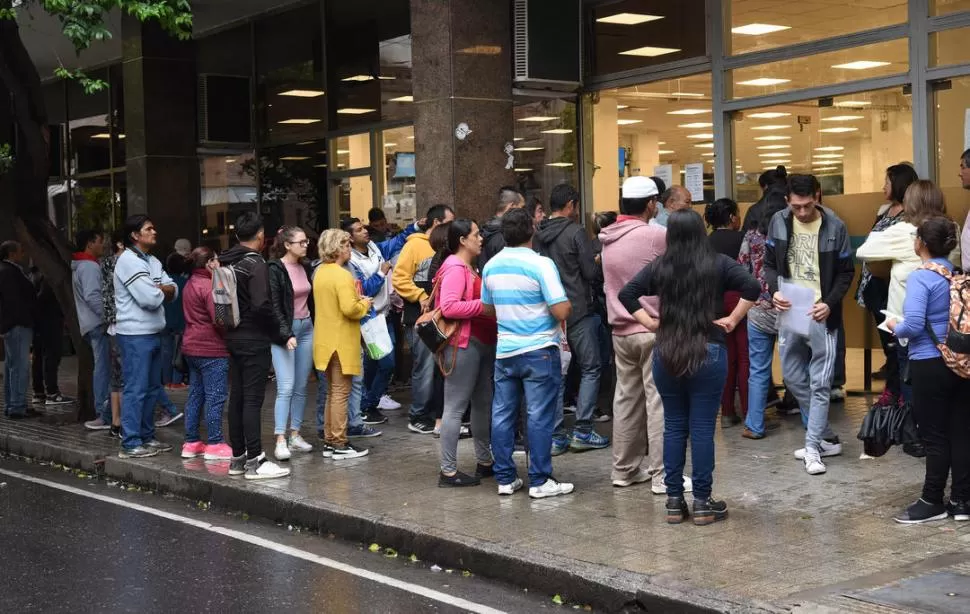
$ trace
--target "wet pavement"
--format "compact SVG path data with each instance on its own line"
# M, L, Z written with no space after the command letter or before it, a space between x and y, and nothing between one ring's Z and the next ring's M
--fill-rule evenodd
M809 477L791 452L804 444L799 417L780 417L781 427L759 442L741 438L741 428L718 429L714 493L729 502L730 518L709 527L664 524L664 497L652 495L647 484L619 490L610 486L610 450L566 454L553 460L557 478L576 483L574 495L534 502L523 493L500 499L491 480L476 489L437 489L438 440L406 430L406 410L391 412L382 437L360 442L371 449L369 457L338 463L313 455L294 455L292 477L253 484L227 477L219 464L181 461L175 453L141 461L139 465L222 481L246 492L279 494L296 502L340 506L341 511L425 527L428 532L495 544L641 574L655 584L713 589L735 596L760 600L782 609L832 608L836 611L885 612L887 606L872 605L858 595L905 578L946 570L967 578L966 593L970 593L970 523L940 522L917 526L901 526L892 521L893 515L919 495L924 463L894 449L881 459L861 460L862 445L854 436L867 409L866 398L856 397L832 407L831 422L844 444L843 456L827 459L828 474ZM62 449L86 450L95 456L112 455L117 447L101 433L86 433L76 425L58 426L49 419L14 422L0 420L0 447L5 433L48 443L51 455ZM272 389L270 385L263 413L264 448L272 451ZM463 440L459 447L459 468L469 472L475 467L471 441ZM181 423L159 431L159 437L174 444L180 443ZM314 419L310 408L304 435L311 441ZM611 423L596 425L601 434L610 434ZM184 393L171 394L180 406ZM519 461L521 475L525 475L523 456Z

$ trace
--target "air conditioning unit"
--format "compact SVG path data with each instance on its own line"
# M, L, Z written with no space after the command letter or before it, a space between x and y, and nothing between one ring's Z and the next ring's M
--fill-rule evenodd
M568 92L577 91L582 84L582 0L514 0L513 28L514 32L514 83L517 88L540 89Z
M247 145L252 142L251 87L250 78L230 75L200 74L198 78L198 121L199 139L202 144L237 145Z

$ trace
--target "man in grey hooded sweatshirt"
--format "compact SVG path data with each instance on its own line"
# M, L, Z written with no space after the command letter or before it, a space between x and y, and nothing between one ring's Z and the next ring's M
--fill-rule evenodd
M73 291L80 329L83 338L91 347L94 359L94 374L93 389L97 417L83 425L90 430L108 430L112 425L112 416L110 402L110 367L109 340L106 330L102 290L102 271L99 262L104 250L104 235L101 231L91 229L79 231L76 236L76 250L72 259L72 279Z

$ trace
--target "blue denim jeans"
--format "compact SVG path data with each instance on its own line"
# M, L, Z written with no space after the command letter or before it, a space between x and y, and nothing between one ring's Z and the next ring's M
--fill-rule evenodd
M285 435L287 427L287 418L289 418L291 431L298 433L302 425L306 408L307 389L308 379L313 369L313 328L311 318L292 321L292 330L297 342L297 349L289 350L284 346L273 344L271 348L273 365L276 375L277 394L274 409L274 435Z
M567 338L572 355L572 361L580 366L581 375L576 407L575 430L589 433L593 427L593 416L597 403L602 365L601 340L602 321L599 315L591 314L571 325L567 326ZM566 379L561 376L561 380L556 411L554 432L556 437L565 438L567 434L564 419L563 407Z
M357 375L352 378L351 392L348 401L348 430L364 427L361 406L363 383L363 376ZM324 429L324 423L328 385L326 374L321 371L317 371L318 385L316 404L317 430L322 433Z
M435 418L432 403L434 388L434 376L435 362L434 357L430 350L419 338L413 326L405 327L405 333L411 352L413 363L411 381L412 405L409 412L410 422L421 421L428 423L433 423Z
M190 443L201 441L199 429L204 406L207 437L207 444L212 445L224 443L222 424L223 413L228 396L228 381L229 361L228 357L197 357L185 356L189 372L189 393L185 408L185 442Z
M707 344L707 360L695 373L684 376L676 376L667 371L659 354L655 357L653 369L654 379L664 407L664 457L665 481L668 496L683 496L684 490L683 475L686 459L687 442L689 437L691 446L693 490L695 499L705 499L711 496L715 462L714 447L714 435L717 415L727 373L727 351L725 346L717 344Z
M183 374L173 367L175 344L175 338L182 333L168 329L164 329L161 334L161 347L162 383L163 385L183 383Z
M4 371L5 415L25 415L27 408L27 392L30 374L30 348L33 334L30 328L16 326L3 335L5 352Z
M119 335L115 336L121 351L124 388L122 400L121 415L123 437L122 446L126 449L132 449L145 444L155 438L154 413L154 406L163 393L161 379L161 342L160 335Z
M91 346L94 362L93 388L96 411L104 423L110 424L112 417L110 401L110 380L111 364L109 339L103 326L98 326L85 334L84 339Z
M378 361L373 360L365 355L363 366L363 395L361 403L362 409L367 410L377 407L381 398L386 392L395 370L395 351L391 353ZM394 324L385 317L388 331L392 344L396 344Z
M516 421L524 392L527 415L527 434L529 450L529 486L542 486L552 475L551 443L556 412L557 396L562 380L559 346L543 348L508 358L496 359L494 371L494 393L492 407L491 446L494 459L494 468L498 484L503 485L511 484L517 478L516 466L513 460Z
M749 386L747 415L744 426L757 435L765 435L765 426L764 417L766 400L771 386L773 353L776 335L761 330L748 321L747 325L748 333L748 344L750 361L748 386Z

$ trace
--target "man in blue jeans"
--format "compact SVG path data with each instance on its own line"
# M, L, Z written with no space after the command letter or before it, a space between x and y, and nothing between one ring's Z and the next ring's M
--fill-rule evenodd
M110 364L109 341L106 331L102 287L102 271L99 262L104 250L104 235L99 231L90 229L79 231L76 236L76 251L72 259L72 287L81 335L91 348L94 362L94 374L93 389L97 418L84 423L85 428L92 430L107 430L111 427L110 384Z
M29 356L34 316L35 293L34 288L23 267L24 253L20 244L15 241L7 241L0 244L0 334L3 338L5 351L4 370L4 415L12 419L20 419L37 414L27 403L27 392L30 371Z
M494 313L498 323L498 339L494 376L491 443L499 495L511 495L524 485L517 475L513 457L516 420L524 392L527 412L530 498L542 498L568 494L574 491L574 484L557 482L552 476L551 445L559 390L562 376L559 346L561 325L570 315L571 307L553 261L537 254L532 247L533 221L523 209L515 209L502 216L502 229L507 247L490 259L483 272L481 299L487 313Z

